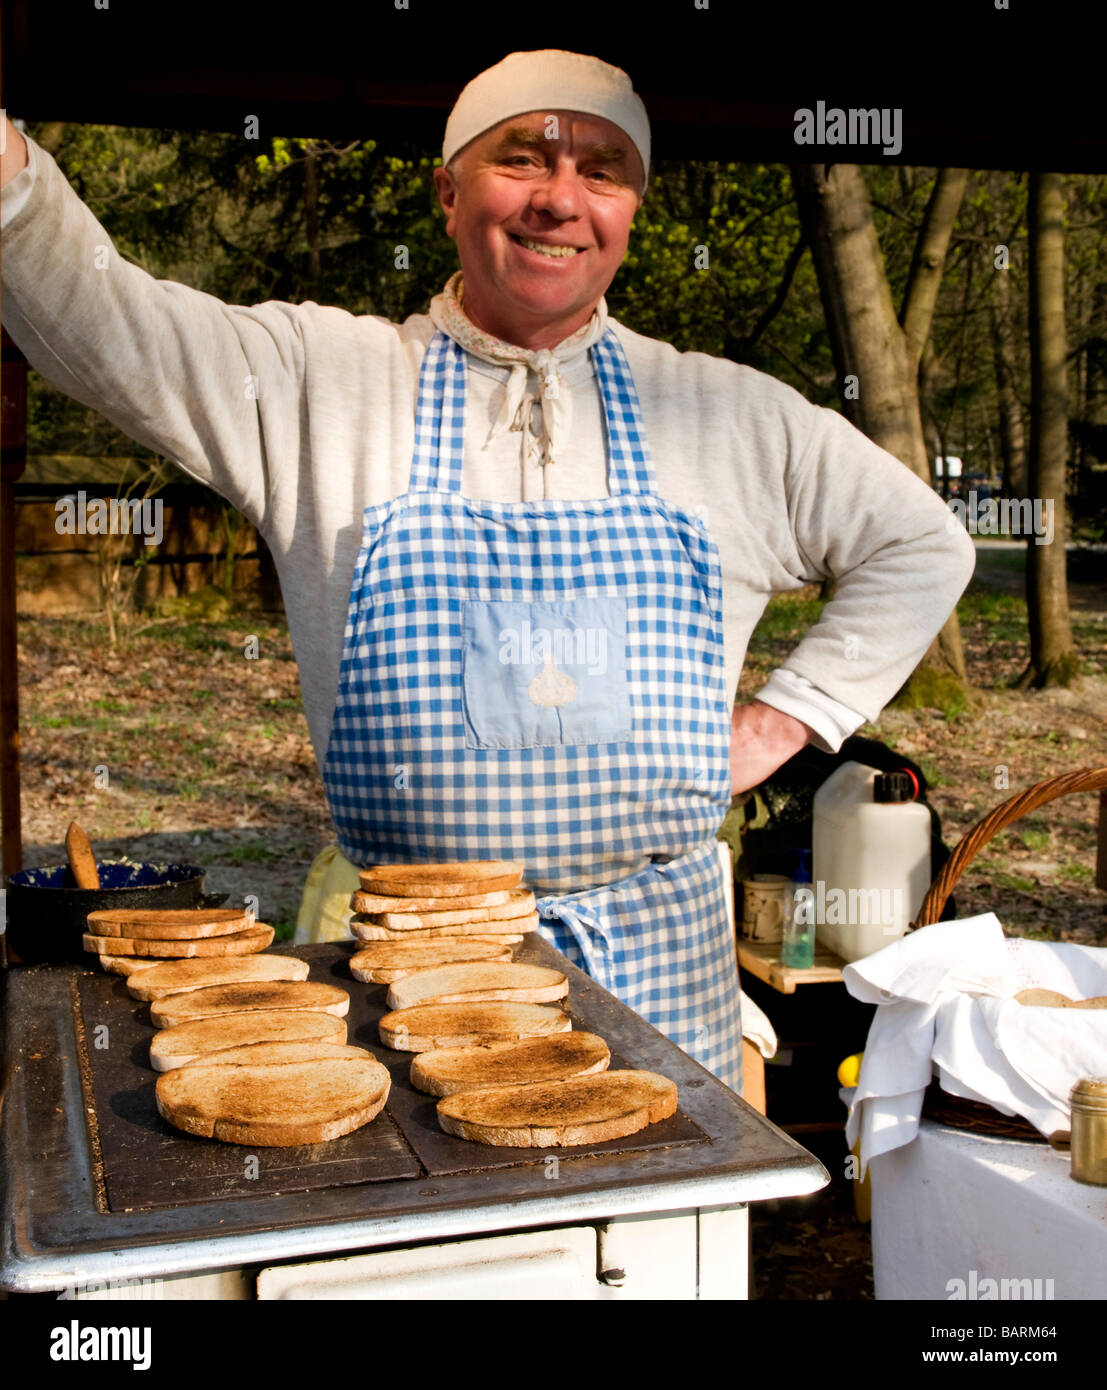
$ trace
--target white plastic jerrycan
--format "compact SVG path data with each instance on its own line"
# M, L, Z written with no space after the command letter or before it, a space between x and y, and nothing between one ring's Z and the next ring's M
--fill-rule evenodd
M901 937L916 915L930 884L931 815L927 807L917 802L918 788L915 776L906 770L889 773L849 761L836 770L817 791L813 805L813 906L819 942L849 962L874 953Z

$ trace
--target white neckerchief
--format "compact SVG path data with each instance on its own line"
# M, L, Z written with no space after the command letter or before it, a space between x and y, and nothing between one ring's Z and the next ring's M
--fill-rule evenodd
M481 360L511 368L502 405L485 444L489 444L507 429L521 430L521 457L525 465L533 456L540 457L544 444L544 463L555 463L570 434L572 417L571 393L557 366L586 352L607 331L607 303L602 297L589 322L552 349L529 350L499 339L475 326L463 311L463 272L458 271L450 278L441 294L432 299L429 312L435 326ZM539 438L532 435L532 407L537 401L541 406L543 433ZM539 391L527 391L528 373L533 370L539 378Z

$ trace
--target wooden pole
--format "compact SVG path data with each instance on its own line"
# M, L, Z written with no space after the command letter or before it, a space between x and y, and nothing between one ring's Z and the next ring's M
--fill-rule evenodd
M0 499L0 823L0 856L4 878L22 867L16 591L15 562L15 482L23 473L26 462L27 362L5 329L0 346Z

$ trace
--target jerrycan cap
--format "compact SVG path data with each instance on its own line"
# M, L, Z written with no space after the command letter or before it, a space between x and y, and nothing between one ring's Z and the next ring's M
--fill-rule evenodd
M874 801L878 803L901 803L914 801L919 795L919 786L914 774L906 768L895 772L877 775L874 782Z

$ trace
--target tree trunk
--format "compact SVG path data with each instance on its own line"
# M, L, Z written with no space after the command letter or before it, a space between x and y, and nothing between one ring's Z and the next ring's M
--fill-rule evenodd
M1021 405L1015 387L1016 364L1014 358L1010 312L1009 277L1011 270L996 270L995 299L991 314L992 337L997 389L1000 444L1003 467L1003 493L1011 498L1027 496L1025 438Z
M917 371L904 330L897 321L866 185L858 165L793 166L792 177L800 213L811 247L845 411L850 421L930 485L931 472L921 419ZM953 612L920 664L944 670L964 682L966 673L957 613ZM927 266L927 285L920 284L918 306L912 317L914 337L923 330L923 289L929 287L933 273ZM938 233L929 211L919 238L925 240L929 224L933 251ZM846 392L846 377L857 377L859 390ZM941 202L946 216L956 216L956 207L949 211L950 198ZM924 343L929 332L929 318L921 338Z
M1035 535L1028 538L1027 589L1031 663L1019 684L1040 686L1071 683L1078 670L1071 629L1066 577L1066 477L1068 410L1064 281L1064 195L1061 175L1053 173L1031 173L1029 187L1029 307L1032 395L1028 483L1031 496L1041 500L1044 513L1052 506L1054 521L1051 544L1037 544Z
M909 359L917 370L930 334L930 329L951 235L963 199L968 177L968 170L947 168L939 171L917 240L900 317L900 322L906 338Z
M321 277L319 202L319 162L313 146L308 148L304 166L305 227L308 249L307 281L313 294L318 295Z
M938 476L936 462L939 458L944 459L947 453L944 430L934 407L935 384L937 375L937 361L932 342L928 337L920 360L918 378L918 387L925 442L931 467L930 484L944 497L948 497L948 480L944 471Z

